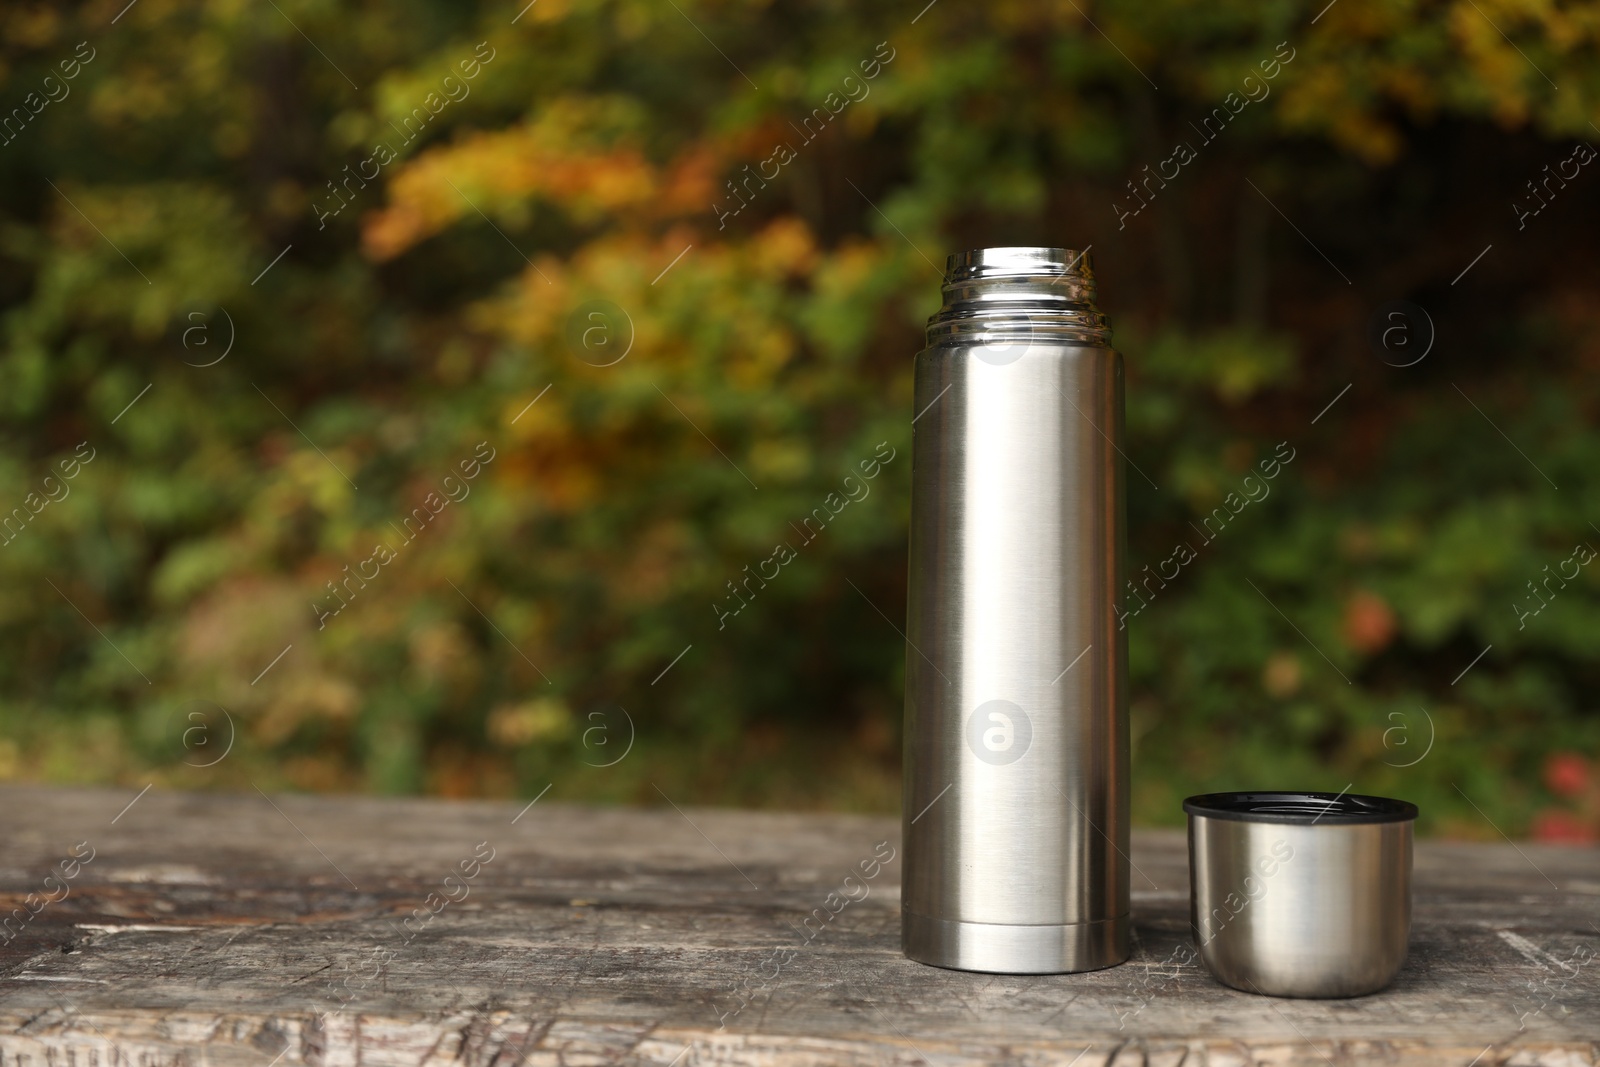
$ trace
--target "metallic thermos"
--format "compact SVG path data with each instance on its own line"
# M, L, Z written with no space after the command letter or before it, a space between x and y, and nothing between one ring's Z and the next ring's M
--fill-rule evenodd
M1123 962L1129 954L1128 749L1125 635L1114 608L1125 579L1122 358L1107 344L1109 329L1094 304L1093 274L1087 254L1059 248L1002 246L951 255L947 261L941 310L929 320L926 349L916 356L905 714L903 949L914 960L951 968L1000 973L1051 973L1091 970Z

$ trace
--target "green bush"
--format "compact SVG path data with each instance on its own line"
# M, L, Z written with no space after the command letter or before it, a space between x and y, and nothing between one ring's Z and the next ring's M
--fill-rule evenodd
M1597 578L1574 548L1600 545L1594 484L1600 332L1592 196L1600 9L1426 4L994 4L888 10L840 4L566 2L360 6L289 0L28 8L0 28L0 88L13 119L0 135L1 500L13 517L0 558L0 776L41 781L410 792L579 799L893 810L897 807L911 368L946 252L987 244L1092 245L1102 299L1128 363L1128 498L1135 573L1189 542L1195 556L1130 619L1136 816L1172 824L1188 791L1252 787L1348 788L1415 799L1431 832L1595 837ZM1384 306L1403 298L1425 308L1437 333L1425 358L1371 343ZM880 470L824 527L802 525L866 460ZM1292 453L1259 501L1225 503L1280 445ZM779 572L749 597L732 590L765 561Z

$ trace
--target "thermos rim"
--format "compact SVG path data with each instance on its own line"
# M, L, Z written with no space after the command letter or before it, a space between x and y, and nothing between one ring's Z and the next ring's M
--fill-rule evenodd
M1414 804L1396 799L1356 794L1301 791L1269 791L1265 792L1228 792L1197 795L1184 799L1183 809L1188 815L1227 820L1296 825L1327 824L1364 824L1406 822L1417 819L1418 809Z
M972 249L947 255L945 278L947 284L979 278L1002 277L1039 277L1079 275L1086 279L1093 277L1092 261L1089 248L1077 249L1049 246L997 246Z

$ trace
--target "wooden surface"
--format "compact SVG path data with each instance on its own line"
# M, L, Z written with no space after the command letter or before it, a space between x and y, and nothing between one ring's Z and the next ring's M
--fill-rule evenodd
M1093 974L1041 977L975 975L920 966L898 952L899 822L891 818L661 809L607 810L523 804L180 794L120 792L0 789L5 828L0 892L31 919L0 948L0 1067L478 1065L565 1064L1166 1064L1594 1064L1600 1061L1600 865L1595 849L1418 842L1412 953L1396 984L1382 994L1346 1001L1292 1001L1243 995L1216 984L1188 953L1186 864L1181 833L1143 832L1134 835L1136 954L1129 964ZM896 855L863 881L860 864L894 849Z

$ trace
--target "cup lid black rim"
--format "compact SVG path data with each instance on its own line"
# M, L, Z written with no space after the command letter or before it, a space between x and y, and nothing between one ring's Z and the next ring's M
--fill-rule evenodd
M1303 791L1250 791L1214 793L1192 796L1183 800L1183 809L1188 815L1240 821L1300 825L1342 825L1415 821L1419 811L1414 804L1403 800L1359 794Z

